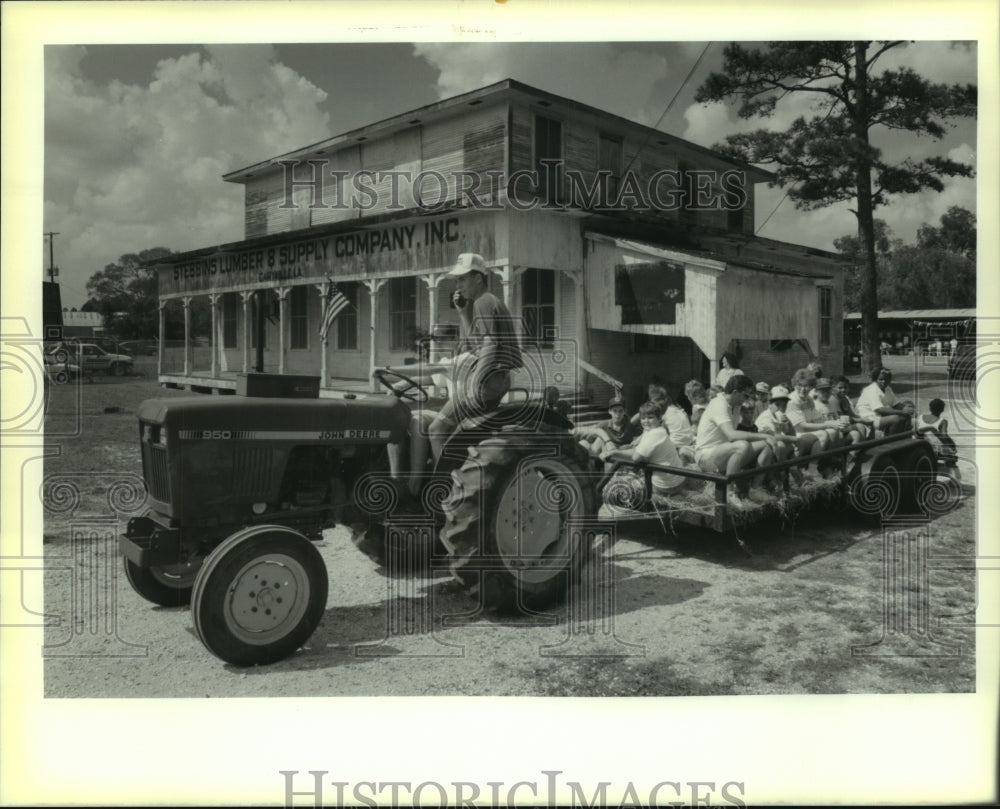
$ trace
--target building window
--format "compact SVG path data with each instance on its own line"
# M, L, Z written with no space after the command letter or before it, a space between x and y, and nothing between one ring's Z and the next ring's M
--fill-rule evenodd
M308 349L308 286L294 286L289 294L290 334L290 349Z
M822 287L819 290L820 341L820 345L826 347L831 345L832 325L832 288Z
M525 329L525 342L545 347L552 345L555 332L556 317L555 313L556 279L554 271L530 268L522 275L522 309L521 314Z
M335 321L336 331L336 350L356 350L358 346L358 292L360 287L359 283L338 283L338 290L348 299L349 304L340 312Z
M223 340L223 348L228 349L232 349L237 348L238 318L238 293L227 293L222 296Z
M611 175L608 180L608 193L609 203L613 204L617 198L623 169L623 144L622 139L604 135L600 135L599 142L598 168L600 172L607 172Z
M538 193L544 200L554 203L558 202L560 183L562 174L561 167L543 165L542 160L562 160L562 123L536 114L534 137L534 167L538 177Z
M417 278L393 278L389 282L390 350L398 351L413 349L416 336L417 322Z

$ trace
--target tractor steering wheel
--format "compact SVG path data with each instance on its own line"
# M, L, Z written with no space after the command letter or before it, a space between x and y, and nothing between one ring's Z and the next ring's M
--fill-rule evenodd
M429 392L418 382L412 378L398 371L387 368L380 368L375 370L374 375L377 380L386 387L397 397L418 403L426 402L431 398ZM387 377L396 379L401 382L407 383L405 387L397 388L392 380ZM412 393L412 389L416 389L417 393Z

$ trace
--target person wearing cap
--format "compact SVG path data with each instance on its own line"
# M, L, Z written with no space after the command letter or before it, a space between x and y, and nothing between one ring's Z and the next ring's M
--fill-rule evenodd
M663 407L657 402L649 401L639 407L639 415L643 430L634 446L613 450L605 454L605 459L612 464L616 461L630 461L636 463L647 463L678 468L684 465L662 422ZM654 470L651 476L653 494L665 495L683 488L687 483L687 477L662 471Z
M574 434L593 457L605 460L605 456L613 450L631 446L641 431L636 429L627 417L624 399L615 397L608 403L608 411L610 418L592 427L584 426L575 429Z
M487 268L482 255L464 252L458 256L455 267L447 274L455 279L457 288L451 300L459 312L463 347L467 350L454 361L454 392L428 427L428 435L435 462L439 459L445 442L463 419L493 411L510 388L510 373L522 364L519 343L509 309L487 289Z
M766 382L757 382L755 388L754 415L754 419L767 410L768 406L770 390L770 385Z
M837 426L828 428L829 441L828 448L832 449L849 443L850 419L841 415L837 398L832 395L832 380L821 376L816 381L814 389L814 404L817 414L829 424L836 423Z
M758 432L774 436L778 442L775 452L776 460L781 461L786 460L796 455L803 456L808 455L815 446L817 441L816 436L810 433L798 435L786 414L786 411L790 396L789 390L780 384L770 388L767 409L760 414L755 421ZM797 483L803 483L803 474L799 466L790 468L790 474Z
M914 411L912 404L898 401L891 387L892 373L888 369L880 367L871 372L871 383L862 391L857 403L857 411L861 419L870 420L876 430L880 430L886 435L910 430L912 415Z

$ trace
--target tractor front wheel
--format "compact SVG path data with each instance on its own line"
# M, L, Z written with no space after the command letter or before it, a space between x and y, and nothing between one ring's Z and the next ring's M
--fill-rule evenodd
M196 633L205 646L220 659L237 666L246 666L276 662L293 654L314 632L325 610L328 591L327 572L321 554L305 536L287 527L272 525L261 525L239 531L220 544L206 559L196 579L192 596L192 614Z
M470 591L479 586L482 605L503 612L540 609L562 598L573 576L585 562L588 549L581 521L595 514L596 496L574 456L567 457L564 446L559 452L546 451L545 445L523 438L500 436L488 438L469 450L469 457L453 474L452 495L443 505L446 519L440 538L452 557L452 571Z

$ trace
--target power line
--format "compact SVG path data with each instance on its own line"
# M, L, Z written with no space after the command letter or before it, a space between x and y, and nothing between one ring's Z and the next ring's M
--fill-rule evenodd
M701 53L676 91L665 107L663 111L654 125L652 129L657 129L702 61L710 47L714 44L711 41L706 44ZM647 133L646 137L631 159L623 172L623 176L627 174L635 160L647 145L652 133Z
M757 229L754 234L755 236L760 234L761 231L770 219L775 213L788 196L787 190L785 193L767 217Z

